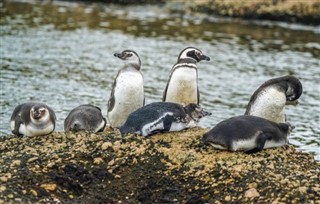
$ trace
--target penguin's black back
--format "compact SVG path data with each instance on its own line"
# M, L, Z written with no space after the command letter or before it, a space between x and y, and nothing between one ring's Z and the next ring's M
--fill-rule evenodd
M96 126L99 125L104 118L102 117L101 110L100 108L89 104L84 104L86 105L81 105L73 109L68 115L64 122L64 129L66 130L71 128L72 130L74 124L72 123L78 122L77 127L78 125L79 130L82 129L91 130L95 129Z
M211 130L204 134L203 138L203 142L216 142L222 145L230 147L232 142L242 140L247 140L259 135L259 132L270 133L274 136L273 140L281 139L283 134L287 135L288 128L287 130L282 126L289 126L283 123L278 124L260 117L245 115L241 115L243 116L238 116L227 119L219 123L213 128Z
M157 120L167 113L171 112L173 116L175 116L181 118L185 118L186 114L183 106L179 104L168 102L155 102L150 104L149 104L135 111L128 116L128 118L125 123L121 128L120 126L120 130L122 134L126 134L130 132L134 132L138 131L146 124L153 122Z

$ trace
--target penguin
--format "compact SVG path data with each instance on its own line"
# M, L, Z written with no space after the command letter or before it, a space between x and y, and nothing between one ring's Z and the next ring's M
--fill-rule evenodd
M202 142L206 144L210 144L218 149L225 149L231 151L243 151L247 153L255 153L260 151L265 148L270 148L282 146L288 144L288 136L294 127L287 123L276 123L259 117L246 115L241 115L243 116L238 116L227 119L219 123L213 128L204 134L202 138Z
M126 120L130 113L131 113L144 105L145 101L144 92L144 81L142 73L140 72L141 64L140 58L136 52L132 50L125 50L121 53L115 53L114 56L119 58L124 61L124 66L119 70L112 87L111 95L108 102L108 118L111 128L119 128Z
M171 70L169 79L168 80L163 95L163 102L170 102L179 103L185 105L192 103L199 104L199 95L200 97L198 86L198 71L196 63L202 60L208 60L209 62L210 58L202 53L199 49L192 47L187 47L181 51L178 57L177 63L173 67Z
M87 131L96 133L97 132L103 131L106 125L106 120L102 115L101 110L99 107L88 104L84 104L86 105L81 105L73 109L68 115L64 122L64 130L67 131L71 131L75 132L80 131Z
M303 90L301 82L296 77L292 76L284 76L282 77L274 78L267 81L260 86L254 93L251 97L246 109L245 115L251 115L261 117L274 122L278 123L282 123L286 122L285 109L285 105L296 105L301 95Z
M140 135L144 136L148 136L160 132L182 131L183 129L195 127L201 118L208 115L211 115L211 113L204 111L199 105L195 104L190 104L183 106L180 104L168 102L154 102L143 107L137 110L130 114L124 125L120 127L121 135L125 135L131 133Z
M48 106L42 103L35 103L31 102L29 103L24 103L17 106L14 110L10 119L10 127L13 134L20 136L40 136L49 134L53 132L55 128L56 115L53 110Z

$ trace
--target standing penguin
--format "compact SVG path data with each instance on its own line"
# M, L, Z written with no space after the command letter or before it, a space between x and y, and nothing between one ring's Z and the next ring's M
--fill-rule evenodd
M98 107L88 104L84 105L81 105L73 109L68 115L64 122L64 130L67 131L83 131L96 132L103 131L103 130L106 125L106 121L104 117L102 116L101 109Z
M203 110L200 105L194 104L189 104L185 106L176 103L164 102L154 102L143 107L130 114L127 120L124 125L120 127L120 131L122 135L130 133L134 133L139 135L146 136L154 134L158 132L180 131L187 128L195 127L201 118L211 114Z
M112 89L110 98L108 104L108 119L112 128L117 128L121 126L126 120L129 114L136 110L144 105L144 85L142 73L140 71L141 63L140 59L138 55L135 51L131 50L125 50L121 53L116 53L113 55L119 58L125 62L124 66L120 69L114 81Z
M296 105L298 100L301 95L303 90L301 82L297 78L293 76L284 76L282 77L274 78L267 81L260 86L254 93L251 97L246 110L245 115L251 115L261 117L274 122L278 123L282 123L286 122L286 119L284 111L286 105Z
M259 117L253 116L243 115L241 116L233 117L223 121L219 123L213 128L202 136L202 142L210 144L218 149L225 149L231 151L244 151L247 153L255 153L265 148L269 148L282 146L288 144L288 136L293 128L289 123L276 123Z
M13 134L20 136L34 136L45 135L49 134L55 130L55 124L56 116L54 112L51 108L46 105L42 103L25 103L17 106L14 110L10 120L10 127Z
M199 104L198 76L198 71L196 63L202 61L200 60L205 60L209 61L211 59L207 56L202 54L202 53L199 49L192 47L188 47L181 51L181 52L176 63L171 70L169 79L165 88L163 96L163 102L171 102L183 104L185 105L191 103Z

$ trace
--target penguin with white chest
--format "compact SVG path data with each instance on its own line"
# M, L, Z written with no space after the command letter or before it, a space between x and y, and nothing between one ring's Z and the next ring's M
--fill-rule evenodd
M103 131L103 130L106 125L106 120L102 115L101 110L99 107L88 104L84 104L86 105L81 105L73 109L68 115L64 122L64 130L67 131L71 131L75 132L80 131L87 131L96 133L97 132Z
M165 88L163 96L163 102L172 102L186 105L187 104L192 103L199 104L199 95L198 84L198 69L196 63L205 60L209 61L211 59L202 53L199 49L192 47L188 47L181 51L181 52L176 63L171 70L169 79Z
M164 102L154 102L143 107L130 114L127 120L124 125L120 127L120 131L122 135L125 135L131 133L140 135L144 136L148 136L160 132L182 131L183 129L195 127L201 118L211 114L203 110L199 105L195 104L189 104L185 106L176 103Z
M262 149L282 146L288 144L288 136L293 128L289 123L276 123L259 117L253 116L244 115L227 119L219 123L213 128L202 136L202 142L210 144L214 147L218 149L223 149L231 151L243 151L247 153L255 153L261 151Z
M125 64L119 71L114 81L112 89L110 98L108 102L108 119L111 127L116 128L120 127L126 120L130 113L131 113L144 105L145 98L144 95L144 82L142 74L140 71L141 66L141 62L139 56L135 51L131 50L125 50L121 53L115 53L114 56L120 58Z
M49 134L53 132L55 128L55 124L56 116L53 110L48 106L42 103L25 103L17 106L14 110L10 120L10 127L13 134L20 136L36 136L45 135Z
M285 105L296 105L298 100L301 95L303 90L301 82L297 78L293 76L284 76L282 77L274 78L267 81L260 86L254 93L251 97L246 110L245 115L251 115L261 117L274 122L278 123L282 123L286 122L285 111Z

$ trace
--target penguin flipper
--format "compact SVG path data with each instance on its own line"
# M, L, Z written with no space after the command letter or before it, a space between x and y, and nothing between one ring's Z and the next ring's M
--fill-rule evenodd
M174 117L171 115L166 115L163 119L164 131L168 131L169 132L171 128L172 123L175 121Z
M245 151L245 153L249 154L256 153L262 150L263 150L265 144L267 140L271 138L271 135L267 133L262 133L259 135L258 136L256 140L256 145L258 145L254 148L250 150Z
M18 136L22 136L24 135L19 132L20 126L20 125L24 123L22 122L21 118L19 118L15 120L15 126L13 131L12 129L12 133Z

